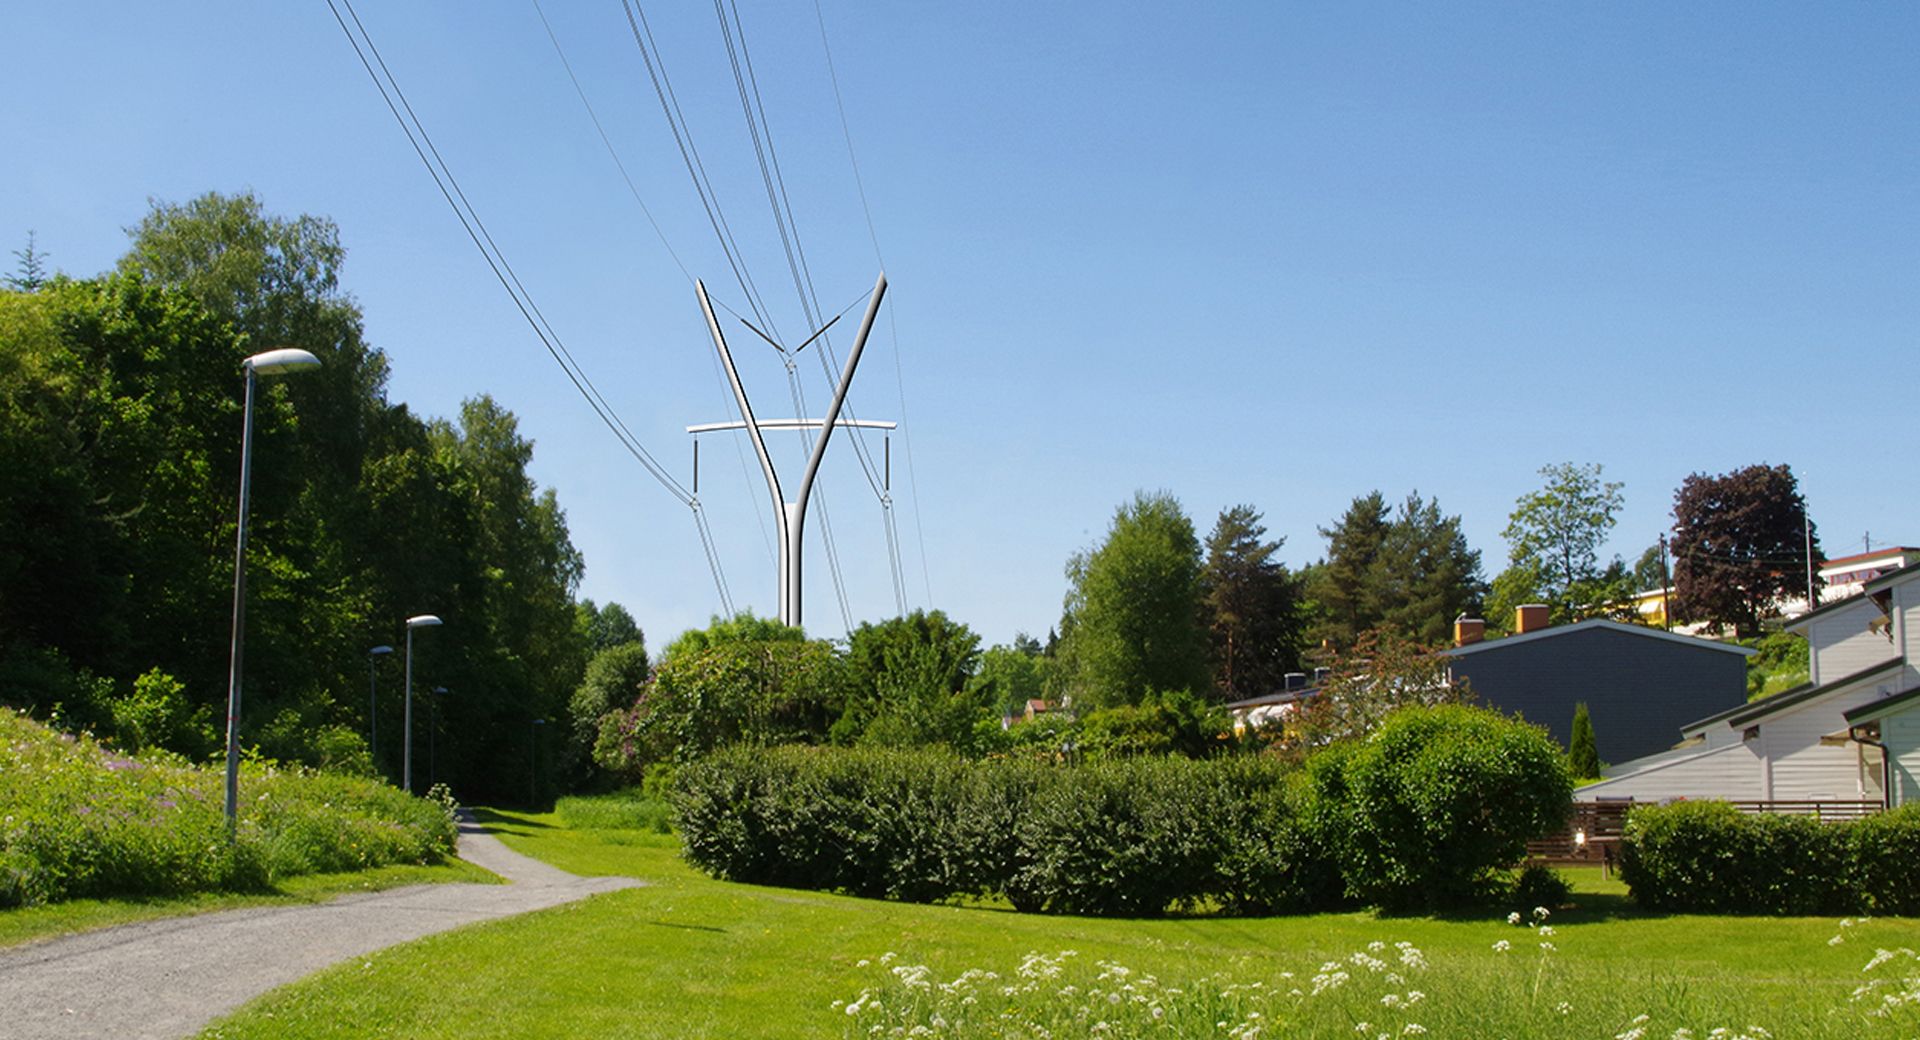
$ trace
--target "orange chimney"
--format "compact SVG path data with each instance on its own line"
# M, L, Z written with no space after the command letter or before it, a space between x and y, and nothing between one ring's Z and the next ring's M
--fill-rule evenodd
M1515 622L1516 634L1524 634L1543 629L1549 626L1549 606L1542 604L1527 604L1516 607Z
M1454 622L1454 637L1456 646L1462 647L1480 642L1484 639L1485 622L1481 619L1471 618L1462 613Z

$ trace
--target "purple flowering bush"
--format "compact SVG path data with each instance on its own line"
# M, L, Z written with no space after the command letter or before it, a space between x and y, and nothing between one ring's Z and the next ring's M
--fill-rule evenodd
M284 877L403 863L433 863L452 851L455 829L443 807L373 781L250 762L242 771L240 818L234 840L228 839L224 815L224 769L194 766L166 755L128 757L85 737L59 733L10 710L0 709L0 907L40 904L78 897L172 895L196 891L258 889Z

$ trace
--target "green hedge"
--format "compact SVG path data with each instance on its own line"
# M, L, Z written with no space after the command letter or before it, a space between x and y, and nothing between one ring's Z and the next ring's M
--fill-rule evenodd
M1920 888L1913 883L1913 864L1920 861L1920 805L1909 806L1857 821L1828 823L1807 816L1741 813L1724 802L1702 801L1638 807L1629 815L1622 841L1622 876L1635 900L1647 908L1678 912L1790 915L1837 915L1863 912L1904 915L1920 913Z
M241 776L241 813L235 842L228 839L224 811L224 768L187 766L164 756L134 758L118 754L86 738L56 733L11 711L0 709L0 907L37 904L87 896L140 896L260 888L283 876L351 870L394 863L436 861L453 849L455 830L442 806L369 780L248 763Z
M1227 913L1304 912L1366 901L1395 907L1456 905L1482 897L1522 857L1525 840L1563 821L1571 787L1558 749L1538 729L1475 709L1445 708L1402 712L1366 744L1328 749L1301 774L1270 759L1246 756L1201 760L1144 757L1066 766L1019 758L967 761L942 751L798 747L729 749L680 769L675 785L679 821L688 860L713 875L731 880L917 901L997 893L1021 910L1098 915L1153 915L1172 909L1216 908Z

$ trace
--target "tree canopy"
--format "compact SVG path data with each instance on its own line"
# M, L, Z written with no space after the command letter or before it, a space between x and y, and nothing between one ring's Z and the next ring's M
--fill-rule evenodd
M1438 644L1448 639L1455 616L1478 609L1485 592L1478 551L1468 548L1459 517L1444 515L1437 500L1423 498L1416 490L1399 507L1390 507L1377 491L1355 499L1333 528L1320 530L1329 542L1327 558L1307 576L1307 589L1316 617L1309 636L1338 652L1356 644L1364 633L1380 628L1421 643Z
M1285 540L1264 541L1266 531L1259 512L1244 503L1222 510L1208 539L1200 586L1209 629L1213 690L1226 701L1281 689L1286 673L1299 669L1303 629L1297 584L1283 563L1275 558Z
M386 399L386 357L365 342L359 308L337 288L345 251L330 220L270 216L252 195L206 195L182 206L156 202L115 272L80 281L58 275L24 291L0 292L0 645L0 672L16 677L0 695L27 709L107 731L122 722L222 709L225 701L244 357L270 347L302 346L323 364L295 379L264 379L256 402L242 741L274 757L334 766L365 755L377 714L381 771L396 776L400 760L400 654L370 658L368 647L403 644L402 618L431 611L447 624L415 636L414 690L448 688L438 710L415 703L415 741L438 729L435 773L472 798L526 790L495 767L504 755L523 761L530 721L562 714L588 657L572 597L583 570L557 499L526 476L533 449L508 410L483 395L466 401L455 421L425 421ZM138 722L143 734L186 731ZM369 704L369 661L379 697Z
M1103 542L1092 550L1076 554L1068 563L1069 590L1062 622L1062 682L1078 709L1137 703L1150 691L1204 691L1209 681L1206 633L1202 625L1200 547L1191 522L1171 494L1141 492L1117 510Z
M1610 567L1601 568L1599 553L1624 503L1621 483L1603 481L1601 464L1577 465L1571 462L1543 467L1538 473L1547 480L1543 487L1519 497L1503 534L1509 544L1509 567L1494 580L1488 608L1496 624L1504 623L1516 606L1533 601L1549 605L1555 623L1575 620L1606 610L1609 604L1627 599L1634 592L1632 576L1617 558Z
M1740 637L1757 635L1762 619L1778 614L1780 599L1805 594L1811 579L1817 594L1819 578L1810 574L1810 559L1821 559L1817 530L1808 517L1806 505L1789 466L1757 464L1717 476L1690 474L1675 492L1673 546L1677 619L1731 627Z

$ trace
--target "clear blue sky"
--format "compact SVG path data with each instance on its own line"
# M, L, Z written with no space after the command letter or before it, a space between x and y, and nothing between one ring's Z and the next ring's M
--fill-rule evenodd
M1203 534L1223 505L1253 503L1297 566L1324 552L1317 530L1367 490L1437 496L1497 573L1507 513L1547 462L1602 462L1628 496L1612 549L1630 559L1659 535L1682 477L1760 462L1792 464L1832 556L1883 542L1920 543L1911 425L1920 310L1920 5L1462 5L873 4L820 0L892 293L852 397L861 418L907 418L915 481L896 436L895 480L910 606L940 606L996 643L1057 621L1068 554L1098 540L1115 506L1139 488L1172 490ZM111 266L148 200L252 188L275 213L330 215L350 250L344 279L393 366L391 398L443 417L482 391L513 409L536 446L535 477L558 491L588 568L583 594L628 605L656 645L719 608L691 520L593 418L513 309L427 177L322 0L298 3L34 4L7 15L8 104L0 108L0 245L18 249L31 229L57 269L83 276ZM362 3L361 16L422 120L537 303L642 442L688 480L688 424L724 419L731 407L690 285L609 160L529 2ZM747 3L739 9L816 289L833 310L868 289L879 265L857 195L812 4ZM546 2L553 29L674 253L727 304L746 309L684 170L617 2ZM729 221L784 335L805 335L711 6L653 4L645 12ZM746 449L717 437L703 447L702 490L737 602L775 613L764 487ZM823 479L855 621L893 612L879 505L842 443ZM791 413L778 362L735 324L733 341L762 415ZM818 538L809 548L807 617L816 635L844 631ZM820 409L830 386L809 360L808 401ZM801 448L775 447L790 475Z

